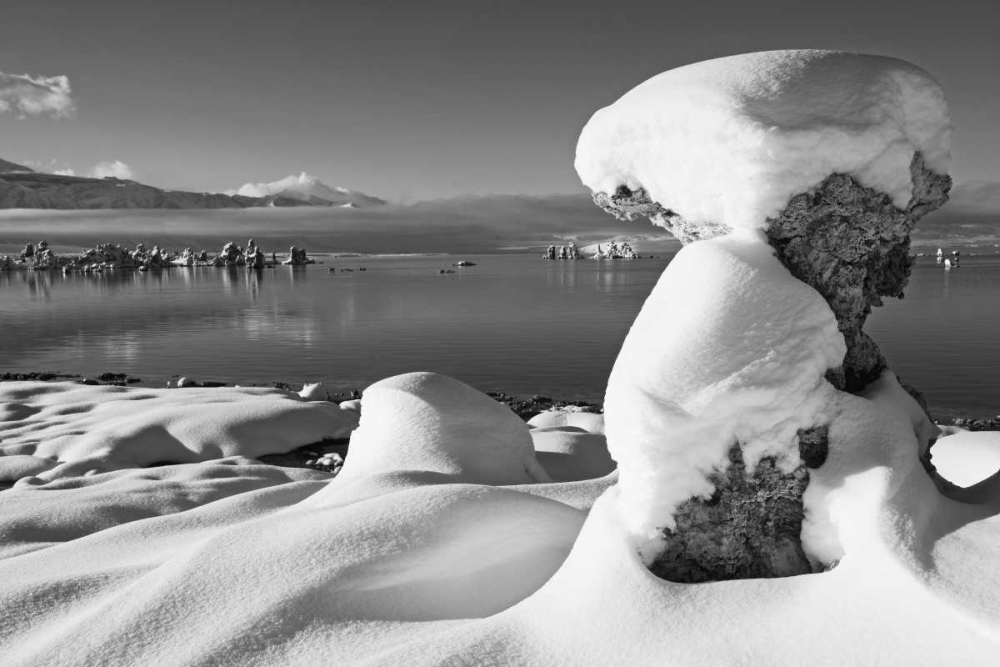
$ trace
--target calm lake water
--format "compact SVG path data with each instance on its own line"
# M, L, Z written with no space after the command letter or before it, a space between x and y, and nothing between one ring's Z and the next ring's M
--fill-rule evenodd
M599 400L623 336L671 256L637 261L546 262L534 254L433 257L331 258L304 268L281 267L256 273L240 269L197 268L145 273L124 272L89 275L36 272L0 273L0 372L50 371L94 375L107 371L130 373L155 386L182 375L196 379L249 383L322 381L338 389L361 388L384 377L413 370L433 370L454 376L484 390ZM904 301L889 303L870 318L868 328L901 378L925 392L936 414L985 416L1000 413L1000 347L997 296L1000 292L1000 256L963 257L962 268L946 272L930 258L919 259ZM463 257L477 263L452 274L438 273Z

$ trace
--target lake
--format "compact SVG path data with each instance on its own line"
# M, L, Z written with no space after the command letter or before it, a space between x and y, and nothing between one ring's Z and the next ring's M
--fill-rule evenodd
M339 390L358 389L387 376L415 370L430 370L450 374L483 390L599 401L622 339L672 254L636 261L545 262L536 253L450 256L321 258L322 264L249 272L244 269L193 268L156 272L114 272L88 275L51 272L0 272L0 372L52 371L93 376L106 371L129 373L156 387L182 375L198 380L254 383L322 381ZM963 257L962 268L946 272L930 258L919 258L905 299L876 310L867 326L900 377L925 393L935 414L985 416L1000 413L1000 377L995 371L1000 360L1000 313L996 307L1000 284L1000 255ZM452 267L460 258L474 261L475 267Z

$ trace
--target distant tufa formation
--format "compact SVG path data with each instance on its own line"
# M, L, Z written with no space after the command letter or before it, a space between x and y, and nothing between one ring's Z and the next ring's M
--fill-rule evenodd
M547 260L576 260L582 258L575 243L571 241L568 246L560 246L557 252L557 247L553 245L549 245L542 257Z
M29 242L17 256L0 255L0 271L22 270L96 273L115 270L149 270L199 266L263 268L276 266L279 262L276 253L265 254L254 239L249 239L246 250L232 242L225 244L219 254L211 255L205 250L196 253L186 247L181 253L165 251L155 244L151 249L139 242L132 251L119 244L104 243L89 249L84 249L79 255L56 255L45 240L36 245ZM286 265L299 265L312 264L316 261L308 257L305 250L292 245L287 257L280 263Z
M629 242L625 241L619 243L611 240L603 250L599 243L596 250L590 259L639 259L640 255L634 251ZM584 258L579 249L574 242L570 242L568 246L561 246L549 245L542 257L547 260L575 260Z

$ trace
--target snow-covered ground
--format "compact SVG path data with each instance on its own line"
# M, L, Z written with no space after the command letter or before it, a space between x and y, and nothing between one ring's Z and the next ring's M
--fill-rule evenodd
M890 374L866 397L843 396L836 440L849 445L822 468L821 489L843 553L832 571L789 578L686 585L659 580L646 570L622 522L617 474L608 470L602 416L570 411L543 413L529 427L491 399L448 377L414 374L381 382L362 401L362 421L341 476L262 465L251 457L280 452L341 429L344 409L259 390L116 389L68 384L8 383L0 386L4 415L0 430L5 476L27 475L0 496L0 641L5 665L344 664L596 665L619 664L994 664L1000 645L1000 572L994 564L1000 543L1000 474L945 497L916 462L915 415ZM103 414L109 446L81 451L88 468L64 464L55 479L35 477L20 453L48 417L66 434L93 428ZM979 470L986 477L1000 457L1000 434L956 434L940 440L942 470ZM253 426L224 446L226 417L219 409L240 411ZM185 401L191 409L168 443L169 413ZM153 458L168 465L139 467ZM67 409L52 409L61 395ZM140 402L162 408L138 411Z

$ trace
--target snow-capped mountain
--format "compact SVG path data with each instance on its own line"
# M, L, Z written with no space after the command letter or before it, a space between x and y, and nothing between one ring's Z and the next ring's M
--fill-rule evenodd
M350 206L359 208L386 204L384 200L359 192L340 187L332 187L306 172L302 172L297 175L290 175L279 180L268 183L247 183L236 190L227 192L227 194L261 198L276 195L316 205Z

